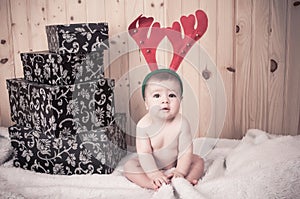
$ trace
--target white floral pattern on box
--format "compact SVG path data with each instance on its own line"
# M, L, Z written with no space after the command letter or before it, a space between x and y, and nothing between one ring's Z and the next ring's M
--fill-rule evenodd
M14 166L42 173L66 175L81 174L94 174L92 173L107 174L112 173L121 159L126 155L126 146L125 133L116 125L106 127L93 131L81 132L75 135L57 138L29 128L25 128L16 125L9 127L9 134L14 151Z
M108 23L77 23L79 24L59 25L50 25L46 26L46 31L49 51L59 53L88 53L92 51L96 51L100 49L103 50L109 48L108 33Z
M26 80L44 84L57 85L65 85L95 80L99 79L104 76L103 55L103 51L98 50L87 54L81 54L67 53L63 54L53 53L47 51L35 52L21 53L21 59L23 66L24 79Z
M114 114L114 80L112 79L102 78L96 81L85 82L72 85L56 86L31 82L27 81L21 78L7 80L7 86L9 94L12 121L17 123L18 125L42 131L46 134L54 134L58 138L60 134L71 135L79 131L93 130L110 125L113 120Z

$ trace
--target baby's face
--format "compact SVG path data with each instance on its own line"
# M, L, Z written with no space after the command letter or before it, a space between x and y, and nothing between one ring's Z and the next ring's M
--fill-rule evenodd
M181 92L179 83L173 80L164 80L157 82L149 81L145 90L145 104L147 109L151 115L152 116L157 117L163 119L173 119L178 113L180 109L181 96Z

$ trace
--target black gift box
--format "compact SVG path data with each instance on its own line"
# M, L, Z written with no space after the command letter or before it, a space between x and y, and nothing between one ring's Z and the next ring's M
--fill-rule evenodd
M58 25L50 25L46 26L46 31L48 44L48 48L51 52L62 53L87 53L101 49L109 49L108 34L108 23L78 23L80 24Z
M100 130L81 132L75 135L64 137L56 138L53 136L45 134L39 131L14 125L14 126L9 127L9 134L14 151L14 166L42 173L67 175L80 174L94 174L92 173L107 174L112 173L121 159L126 155L126 148L125 133L116 125L101 128Z
M114 87L114 80L102 78L100 80L80 83L71 85L56 86L36 83L24 80L23 78L7 79L7 86L9 94L9 98L11 111L11 120L21 126L32 128L43 132L46 134L55 134L56 138L61 134L69 135L74 134L78 131L93 130L102 127L110 125L113 120L114 112L114 95L113 91Z
M25 80L37 82L38 83L54 85L64 85L77 83L87 81L95 80L100 78L104 76L103 55L103 51L97 51L86 54L81 54L67 53L63 54L53 53L47 51L35 52L21 53L21 60L23 64L23 71Z

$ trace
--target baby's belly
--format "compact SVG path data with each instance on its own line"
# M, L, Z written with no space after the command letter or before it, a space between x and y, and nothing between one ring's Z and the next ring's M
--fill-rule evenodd
M177 149L170 147L172 148L166 148L155 151L154 151L153 155L155 159L157 165L159 169L168 169L175 166L178 154Z

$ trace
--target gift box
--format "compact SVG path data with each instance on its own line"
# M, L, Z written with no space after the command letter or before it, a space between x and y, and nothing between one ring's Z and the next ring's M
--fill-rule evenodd
M65 137L64 136L57 138L53 136L45 134L39 131L15 125L10 127L9 128L9 134L14 152L14 158L13 163L15 167L17 167L42 173L67 175L80 174L91 174L95 173L102 174L111 174L120 161L126 154L126 145L124 132L120 130L117 125L107 126L94 131L79 132L77 134Z
M37 82L38 83L54 85L64 85L73 84L86 81L90 81L99 79L104 76L103 55L103 51L98 50L87 54L83 54L65 53L64 54L52 53L47 51L35 52L21 53L21 59L23 66L23 71L25 80Z
M79 24L59 25L50 25L46 26L46 31L49 51L59 53L88 53L92 51L96 51L100 49L103 50L109 48L108 35L108 23L77 23Z
M102 127L110 125L113 120L114 112L114 80L102 78L96 81L85 82L72 85L67 85L55 86L27 81L22 78L16 78L7 80L7 88L9 93L9 97L11 112L11 117L12 121L21 126L32 128L43 132L47 134L53 134L57 137L61 134L69 135L74 134L79 131L93 130Z

